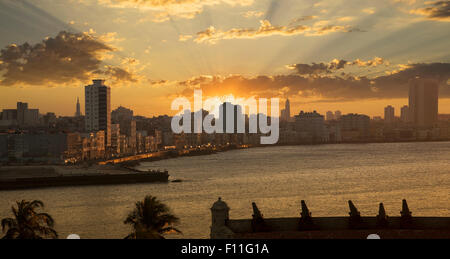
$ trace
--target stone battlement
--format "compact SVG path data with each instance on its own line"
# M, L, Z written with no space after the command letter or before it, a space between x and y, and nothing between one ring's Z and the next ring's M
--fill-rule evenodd
M228 205L219 198L211 209L212 215L211 238L216 239L239 238L345 238L366 237L368 233L374 233L381 232L388 236L395 238L437 238L450 237L450 217L412 217L405 199L403 200L400 215L391 217L386 214L383 204L380 203L378 215L369 217L360 216L360 213L350 200L349 203L350 212L348 217L312 217L304 201L302 201L302 208L300 213L300 217L280 218L264 218L255 203L252 203L253 211L252 219L229 219L228 215L229 209Z

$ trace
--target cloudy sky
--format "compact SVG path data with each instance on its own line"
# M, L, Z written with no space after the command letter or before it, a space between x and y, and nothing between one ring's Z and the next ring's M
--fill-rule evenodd
M440 113L450 113L450 1L386 0L372 1L352 0L66 0L0 0L0 108L14 108L17 101L24 101L44 112L54 111L59 115L73 115L77 96L84 102L84 86L95 78L104 78L112 90L112 108L122 105L134 109L136 114L148 116L174 113L170 108L171 101L178 96L192 97L194 88L202 88L204 96L224 98L228 96L243 97L290 98L295 114L300 110L325 112L331 110L381 115L385 106L394 105L398 116L401 105L407 104L408 80L417 75L436 79L440 84Z

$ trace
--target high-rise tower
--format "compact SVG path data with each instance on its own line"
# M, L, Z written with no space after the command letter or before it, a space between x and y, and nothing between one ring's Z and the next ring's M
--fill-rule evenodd
M433 126L437 121L438 111L438 84L435 80L427 79L416 78L410 81L409 96L409 105L411 120L417 127L422 127L429 128Z
M400 117L402 122L410 122L410 111L408 106L406 105L404 105L401 109L401 117Z
M85 86L85 126L87 132L93 132L101 130L105 131L105 145L110 147L111 139L111 109L110 104L111 100L110 93L110 87L104 85L104 80L94 79L92 85Z
M289 121L291 116L290 115L290 103L289 99L286 99L285 105L285 109L282 109L281 112L281 120L285 121Z
M287 120L289 120L291 116L290 111L290 103L289 99L286 99L285 106L285 115Z
M390 105L388 105L384 110L384 117L385 123L387 123L389 124L394 122L395 120L395 108Z
M79 98L77 97L76 111L75 116L76 117L80 117L81 115L81 111L80 107Z

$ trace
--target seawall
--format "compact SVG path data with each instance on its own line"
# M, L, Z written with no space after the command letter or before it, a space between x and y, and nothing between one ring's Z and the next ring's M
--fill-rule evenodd
M138 173L103 174L72 175L68 176L36 177L16 178L4 179L0 180L0 190L6 190L25 189L49 187L66 186L95 185L103 185L126 184L144 183L163 182L168 182L169 172L140 172Z

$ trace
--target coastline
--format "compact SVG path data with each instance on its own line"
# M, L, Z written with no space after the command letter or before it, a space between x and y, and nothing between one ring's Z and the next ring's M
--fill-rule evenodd
M350 142L328 143L313 143L305 144L307 143L297 144L284 144L262 145L231 145L212 149L207 151L203 150L199 152L194 149L190 150L185 150L179 151L175 150L165 151L159 151L155 153L161 153L161 155L150 155L146 158L139 158L140 155L126 157L127 161L118 162L124 165L128 164L131 166L136 166L140 162L149 162L158 161L162 160L187 156L198 156L215 154L220 152L224 152L234 150L254 148L281 147L279 146L309 146L332 145L342 145L355 144L359 145L370 144L381 144L404 143L417 143L440 142L450 142L450 139L446 139L442 140L423 140L419 141L415 140L393 141L372 141ZM100 162L100 164L116 164L111 160Z
M140 171L135 169L119 166L103 165L105 166L96 165L88 168L77 166L13 166L0 168L0 191L8 190L29 189L51 187L68 186L99 185L122 184L144 183L163 182L167 183L169 180L169 175L167 171Z
M120 164L124 167L133 167L139 164L139 162L149 162L181 157L190 156L199 156L215 154L220 152L224 152L232 150L244 149L254 147L250 145L230 145L226 146L214 147L194 148L181 150L169 150L153 152L154 153L141 154L102 161L97 164L102 165L116 165Z

